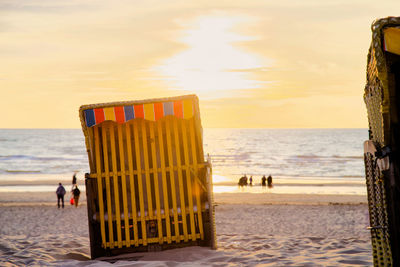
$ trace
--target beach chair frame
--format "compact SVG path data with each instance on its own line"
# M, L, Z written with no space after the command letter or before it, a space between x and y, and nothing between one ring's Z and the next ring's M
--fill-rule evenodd
M90 173L86 179L86 188L89 230L92 258L115 255L132 252L159 250L194 245L208 246L216 249L214 207L213 203L211 162L204 159L201 122L197 95L187 95L172 98L106 103L80 106L79 113L86 145L90 169Z
M369 140L364 143L364 157L370 221L370 226L374 266L400 266L400 204L398 200L400 196L400 159L397 154L400 148L400 124L400 54L388 47L389 37L388 33L400 27L400 17L389 17L374 21L372 25L372 40L368 56L366 82L364 94L364 99L367 109L369 125ZM395 49L399 44L394 43Z

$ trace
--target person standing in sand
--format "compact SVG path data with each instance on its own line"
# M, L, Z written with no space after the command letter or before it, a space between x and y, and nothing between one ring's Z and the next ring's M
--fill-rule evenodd
M248 179L246 175L245 175L240 178L238 184L240 188L240 186L242 187L246 185L246 187L248 183L247 182Z
M72 191L72 195L73 193L75 207L79 206L78 205L80 194L80 190L79 190L77 185L75 185L75 187Z
M267 179L268 188L272 188L273 187L272 182L272 177L270 174Z
M266 182L267 178L264 176L266 175L264 175L261 180L262 183L261 184L264 188L266 186Z
M56 191L57 197L57 204L59 209L60 207L60 199L62 202L62 208L64 208L64 195L66 194L66 190L65 189L62 185L62 183L59 183L59 185Z
M74 186L78 185L77 184L77 180L76 173L78 172L74 172L72 179L72 189L70 190L73 190Z

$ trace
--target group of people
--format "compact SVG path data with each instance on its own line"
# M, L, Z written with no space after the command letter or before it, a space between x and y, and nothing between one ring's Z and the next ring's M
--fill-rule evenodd
M79 199L80 195L80 191L77 184L77 180L76 173L74 173L72 178L71 199L70 201L71 205L75 205L75 207L78 207ZM58 208L62 207L63 209L64 207L64 197L66 193L66 191L64 187L61 182L60 182L58 187L56 191ZM253 178L251 175L249 178L245 175L239 179L238 185L242 187L248 185L253 186ZM269 189L273 187L272 181L272 177L270 174L266 179L265 174L261 179L261 187L262 185L264 187L268 185ZM60 204L61 201L61 206Z
M245 186L249 185L252 186L253 184L253 178L251 175L249 178L245 175L239 179L238 185L242 187ZM269 188L272 188L273 186L272 181L272 177L270 174L266 179L265 174L261 179L261 186L265 187L266 186L268 185Z
M71 198L70 203L76 207L78 207L79 199L80 195L80 191L77 184L77 180L76 173L74 173L72 179ZM60 182L58 187L56 191L57 199L57 204L59 209L60 207L64 208L64 197L66 193L66 191L64 187L61 182ZM61 201L61 205L60 204Z

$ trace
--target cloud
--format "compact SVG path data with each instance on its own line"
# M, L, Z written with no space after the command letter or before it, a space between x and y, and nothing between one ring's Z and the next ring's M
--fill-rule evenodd
M84 1L74 0L64 1L42 0L32 0L28 1L20 0L4 0L0 2L0 13L17 12L24 12L37 14L38 13L52 13L50 14L59 13L70 13L78 11L87 10L93 10L97 6L103 2L101 1Z
M397 1L345 0L218 1L120 1L95 0L91 1L15 0L2 0L0 4L0 29L2 36L0 47L2 63L0 70L1 88L7 88L0 111L12 115L22 112L15 108L26 103L37 109L37 114L41 114L41 110L59 107L60 98L68 106L78 106L82 103L105 102L115 100L152 98L194 92L200 95L200 100L207 108L202 110L205 126L226 126L229 119L229 125L268 126L300 125L300 119L307 125L312 125L312 120L300 116L316 117L314 107L324 107L324 100L329 102L329 119L334 119L335 110L352 111L352 105L362 106L362 92L365 82L366 56L371 37L370 24L378 16L390 14L398 5ZM351 118L356 126L364 116L358 107ZM62 122L67 128L77 124L74 116ZM326 123L327 119L320 117L314 124ZM39 125L39 115L30 123ZM350 118L344 120L344 124L351 125ZM251 121L242 112L248 116L251 110ZM263 115L268 113L272 118Z

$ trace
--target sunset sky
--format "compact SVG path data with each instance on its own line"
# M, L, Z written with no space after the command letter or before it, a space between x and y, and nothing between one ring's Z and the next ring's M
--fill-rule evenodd
M194 93L199 96L203 127L290 128L367 128L366 110L362 98L365 81L366 60L371 37L370 25L374 19L397 15L400 5L398 1L343 0L217 1L118 1L94 0L90 1L18 0L0 0L0 112L3 116L0 121L0 128L80 128L78 110L80 105L106 102L148 99Z

